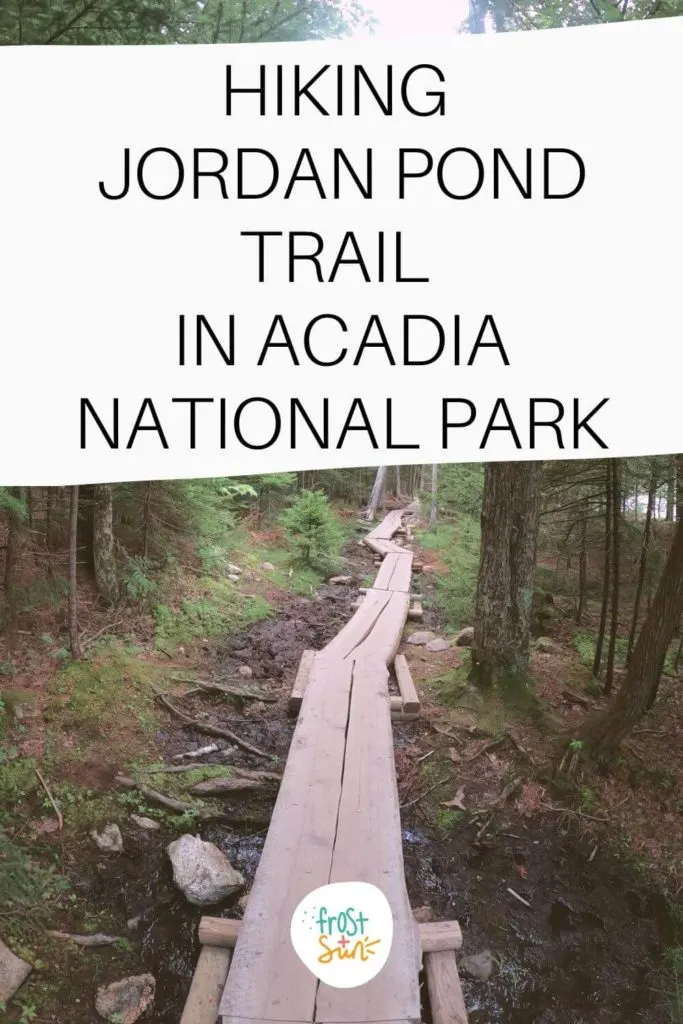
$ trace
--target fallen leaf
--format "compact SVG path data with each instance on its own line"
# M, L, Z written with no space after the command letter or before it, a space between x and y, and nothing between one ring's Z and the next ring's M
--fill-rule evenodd
M460 760L460 755L454 747L449 747L448 751L449 756L452 762L457 762Z
M461 810L466 810L463 804L464 792L464 788L460 787L457 792L455 796L451 801L443 802L442 806L447 807L456 807Z
M522 879L526 879L527 875L527 870L523 865L519 865L518 867L518 871Z

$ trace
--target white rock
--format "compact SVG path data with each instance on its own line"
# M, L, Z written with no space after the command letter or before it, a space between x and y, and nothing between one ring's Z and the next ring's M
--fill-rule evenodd
M490 950L485 950L480 953L469 956L458 960L458 970L474 978L481 980L488 980L493 970L493 958Z
M271 563L265 560L260 566L261 570L270 572L275 571L275 566Z
M408 637L406 643L414 645L426 645L434 636L433 632L426 631L419 631L414 633L413 633Z
M19 958L0 940L0 1003L7 1003L21 986L32 971L32 965Z
M174 882L192 904L199 906L215 904L221 901L244 885L244 879L240 872L234 869L225 855L214 844L203 841L200 837L187 834L169 844L167 851L172 863Z
M227 575L227 579L233 583L241 581L240 580L240 576L236 574L232 573Z
M451 646L444 638L436 638L429 641L426 645L426 650L432 652L439 652L447 649Z
M229 563L227 567L229 573L235 575L239 576L242 572L241 568L231 563Z
M247 679L252 678L253 674L253 670L249 666L243 665L239 667L239 675L243 678Z
M340 575L329 578L328 583L332 585L340 585L351 584L353 581L353 577L349 576Z
M160 823L149 818L131 813L131 819L141 828L152 831L160 829Z
M474 627L464 627L456 636L454 642L455 646L472 646L474 639Z
M144 974L139 976L132 976L106 986L102 986L98 989L95 1004L98 1015L106 1020L116 1020L118 1024L134 1024L154 1002L156 981L152 974Z
M120 829L118 825L114 823L110 823L104 827L100 834L95 829L90 833L93 840L102 852L110 852L117 853L123 851L123 841Z

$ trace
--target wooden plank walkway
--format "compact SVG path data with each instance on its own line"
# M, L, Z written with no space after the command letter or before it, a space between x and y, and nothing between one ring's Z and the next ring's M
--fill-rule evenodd
M409 607L412 554L391 541L406 513L400 510L389 513L365 538L366 545L384 559L373 588L368 589L358 610L335 638L318 654L308 652L296 698L301 706L272 819L234 951L219 1010L221 1024L314 1024L420 1024L419 976L421 951L419 931L412 915L405 886L399 805L394 761L388 669L398 650ZM366 881L377 885L389 899L394 917L394 936L388 962L372 981L355 989L335 989L318 982L298 958L290 942L290 922L298 902L314 888L337 881Z

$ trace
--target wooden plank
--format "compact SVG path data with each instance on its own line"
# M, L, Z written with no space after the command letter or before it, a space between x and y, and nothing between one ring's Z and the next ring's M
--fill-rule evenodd
M420 717L419 713L413 713L407 714L401 711L391 711L391 721L395 724L405 724L418 721Z
M386 592L389 598L375 624L371 634L363 643L357 646L353 652L354 659L362 659L368 657L380 657L387 666L393 661L399 647L406 619L409 602L408 593Z
M399 557L392 576L389 588L393 591L399 591L410 594L412 564L413 558L412 553L403 551Z
M198 931L199 940L202 945L219 946L234 948L242 926L242 921L233 919L204 916L200 920Z
M434 952L425 956L425 972L432 1020L433 1024L469 1024L457 968L455 954L451 952Z
M390 696L390 709L392 713L396 712L401 714L403 711L403 699L399 696Z
M375 589L386 590L390 589L390 584L398 563L402 556L395 554L388 554L384 559L382 563L378 574L373 585Z
M389 592L372 588L368 590L364 597L363 604L337 635L326 646L321 653L332 660L334 657L345 658L364 642L374 628L377 621L390 599Z
M414 600L409 609L408 613L408 617L412 620L421 620L423 617L423 607L421 601L417 600Z
M420 941L423 953L429 953L460 949L462 945L462 932L458 921L438 921L424 923L419 926Z
M232 953L229 948L212 945L207 945L202 948L182 1015L179 1024L216 1024L221 997L228 974Z
M330 882L352 880L365 881L380 887L390 902L394 918L394 935L389 957L381 972L368 983L353 989L341 989L319 984L315 1020L327 1024L396 1020L420 1023L419 969L420 949L417 927L412 915L405 884L400 817L388 696L388 671L382 655L374 645L372 656L356 660L354 666L344 776ZM407 605L407 595L393 595L392 600L404 597ZM376 643L374 630L371 640Z
M312 650L304 650L300 662L291 695L288 704L288 709L290 712L299 711L310 674L311 669L316 652Z
M290 919L298 903L312 890L329 882L337 825L353 665L325 657L321 651L314 660L266 840L252 888L220 1008L223 1023L241 1017L275 1021L313 1021L317 981L297 956L289 940Z
M403 654L396 654L393 665L399 690L401 695L403 706L402 710L407 713L419 713L420 709L420 701L415 687L407 660Z
M462 945L462 933L458 921L424 922L418 926L421 951L427 953L460 949ZM242 926L242 921L232 919L204 916L200 920L198 932L200 942L204 945L234 948Z

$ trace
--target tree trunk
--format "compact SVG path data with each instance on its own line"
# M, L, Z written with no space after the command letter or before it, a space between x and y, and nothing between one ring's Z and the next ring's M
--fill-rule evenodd
M9 492L17 507L10 509L8 514L9 524L5 556L4 592L5 602L3 626L8 629L13 619L16 608L20 571L23 554L27 539L25 502L26 494L26 488L12 488Z
M580 625L585 608L587 565L587 520L585 514L581 521L580 540L579 571L579 585L578 602L576 616L576 623Z
M639 559L637 585L634 601L633 614L627 649L626 661L627 667L630 661L636 637L639 614L646 574L652 522L657 484L656 466L653 461L651 470L648 494L648 499L642 545Z
M676 457L676 476L677 480L676 499L676 517L677 521L683 519L683 454L678 454Z
M438 464L433 464L431 472L431 507L429 523L429 527L435 527L437 520L437 490L438 468Z
M605 535L604 550L604 562L603 585L601 613L595 655L592 669L593 675L597 680L599 675L606 627L610 590L612 547L612 510L611 505L612 497L611 474L609 461L605 461L606 479Z
M621 508L620 487L620 470L619 459L611 460L612 508L612 600L610 630L606 671L604 689L606 695L611 694L613 683L615 655L618 626L620 587L620 512Z
M676 456L671 456L669 464L667 483L666 512L666 521L674 521L674 510L676 498L676 477L677 461Z
M143 537L143 559L147 561L149 554L149 538L151 519L151 507L152 481L147 483L145 502Z
M401 497L401 470L400 466L395 466L395 496L399 501Z
M533 592L533 584L540 501L541 462L519 463L486 463L481 522L481 551L477 591L471 679L482 686L510 681L525 682L528 668L529 645Z
M661 675L661 667L683 611L683 520L679 520L665 566L657 590L635 646L625 679L612 706L608 710L588 721L577 737L585 743L586 750L599 761L608 762L612 760L620 744L630 733L644 712Z
M379 466L376 473L367 511L366 515L366 519L370 521L374 519L378 508L382 501L387 471L387 466Z
M112 489L110 485L95 485L93 489L93 554L96 585L101 596L112 604L119 599L119 590L114 549L113 526L113 512Z
M69 634L71 654L75 660L80 659L81 655L79 636L77 595L77 566L78 544L78 520L79 486L71 486L70 495L69 560L69 601L68 605L69 617Z

